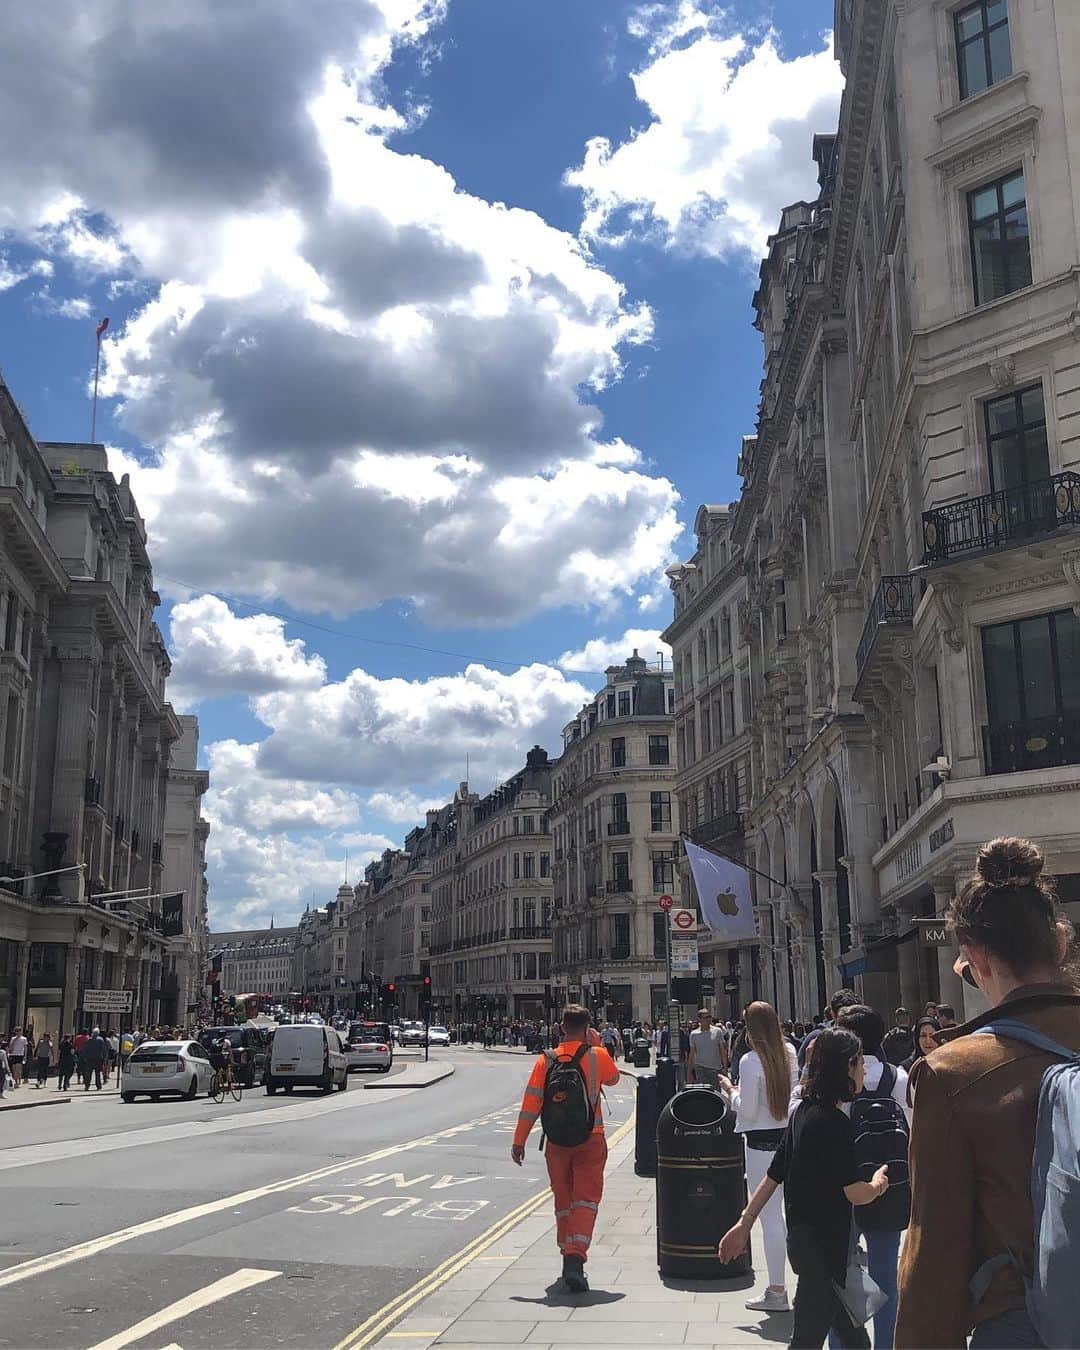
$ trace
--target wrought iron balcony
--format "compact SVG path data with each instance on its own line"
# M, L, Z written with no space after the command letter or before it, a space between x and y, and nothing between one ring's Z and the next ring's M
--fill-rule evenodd
M546 940L551 938L551 924L535 924L511 928L510 935L511 940Z
M1080 712L1070 711L1059 715L982 728L987 772L993 774L1043 769L1080 763Z
M862 674L878 636L879 628L884 625L902 625L906 628L910 626L914 613L912 577L907 574L891 576L883 576L879 582L867 615L857 652L856 661L858 675Z
M925 564L942 563L957 555L1003 547L1052 532L1063 527L1080 525L1080 473L1064 472L1050 478L997 491L983 496L945 505L923 513L924 559Z
M628 835L630 832L630 824L628 819L619 818L611 822L607 826L607 832L608 836L613 836Z
M729 812L694 827L689 833L692 841L699 844L705 844L725 836L734 835L741 835L743 830L742 819L738 812Z
M632 890L632 881L628 878L615 878L607 881L606 886L606 890L608 894L613 894L630 893Z

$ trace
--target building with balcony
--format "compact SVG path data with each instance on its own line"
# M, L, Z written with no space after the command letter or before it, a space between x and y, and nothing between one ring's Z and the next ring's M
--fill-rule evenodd
M750 671L751 805L743 820L748 860L776 882L756 881L764 993L788 1016L820 1009L834 984L855 982L878 1007L966 1000L948 950L928 946L925 920L940 916L982 840L1007 830L1039 841L1069 905L1080 901L1079 643L1080 639L1080 377L1075 320L1080 259L1080 199L1056 167L1075 162L1080 128L1073 76L1058 59L1080 39L1080 10L1063 0L1028 7L1002 0L836 0L836 51L846 78L838 133L814 138L820 195L786 209L764 259L755 305L766 356L757 427L741 448L743 487L730 531L748 582L739 624Z
M368 986L395 985L394 1007L399 1016L410 1018L420 1017L423 974L427 973L432 911L430 887L438 836L431 818L439 813L429 812L425 824L408 832L402 850L386 850L380 858L366 866L363 898L357 906L358 914L353 926L350 962L359 995ZM355 975L359 963L361 976Z
M743 820L750 804L751 764L749 653L740 636L739 611L747 596L741 553L731 545L731 512L727 506L702 505L694 522L698 548L690 559L667 569L676 614L663 636L673 652L675 737L677 764L675 786L682 831L695 842L741 862L744 858ZM759 952L756 943L725 945L704 936L699 944L702 979L702 1000L723 1017L738 1016L742 1006L760 993ZM681 906L694 909L696 902L685 854L679 848L677 870Z
M658 1020L666 1015L666 919L656 900L675 887L680 821L675 778L675 690L672 672L650 665L635 651L624 665L608 668L606 685L565 729L563 753L554 765L550 825L553 850L553 934L552 979L555 1003L583 1000L597 1007L594 991L602 984L606 995L601 1015L610 1020Z
M209 956L206 863L206 845L210 827L201 814L201 800L209 785L209 774L197 765L199 733L197 717L182 714L178 719L183 732L172 748L167 774L164 843L160 849L162 866L162 892L167 895L182 894L181 933L168 937L164 961L161 1021L176 1023L183 1021L205 995L205 979Z
M433 855L431 969L434 1008L441 1016L466 1021L514 1019L547 1020L553 1015L551 980L552 906L552 844L547 815L551 802L551 767L546 750L534 745L520 771L484 797L462 783L450 804L428 818L439 839Z
M306 908L298 924L291 962L290 992L305 1000L311 1010L325 1015L340 1009L352 1010L356 1005L356 992L349 977L348 956L349 935L351 930L350 916L356 905L356 891L347 882L343 882L334 898L323 907Z
M175 1002L166 984L168 953L161 929L164 824L170 755L183 730L164 694L169 658L153 616L157 604L144 527L126 477L115 480L102 445L35 442L10 391L0 381L0 1022L58 1035L81 1025L84 989L127 988L133 992L132 1019L143 1024L158 1022Z

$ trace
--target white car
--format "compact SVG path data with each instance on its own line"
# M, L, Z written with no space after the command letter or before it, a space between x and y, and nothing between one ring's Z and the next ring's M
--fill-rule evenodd
M429 1046L450 1046L450 1033L446 1027L433 1025L428 1028L428 1042Z
M345 1051L348 1069L373 1068L387 1074L393 1063L393 1043L389 1028L386 1023L352 1022L349 1027Z
M198 1041L182 1041L154 1042L146 1041L134 1049L123 1068L121 1082L121 1099L130 1104L140 1093L155 1101L164 1093L175 1093L193 1100L201 1092L210 1094L214 1071L206 1050Z

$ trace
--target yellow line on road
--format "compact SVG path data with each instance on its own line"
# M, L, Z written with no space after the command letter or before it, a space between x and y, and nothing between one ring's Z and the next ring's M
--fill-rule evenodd
M30 1279L136 1239L179 1226L329 1177L362 1165L427 1146L460 1130L490 1123L495 1113L487 1112L483 1116L418 1139L390 1146L312 1171L170 1213L18 1264L0 1271L0 1289Z
M362 1350L381 1336L391 1334L388 1329L415 1306L477 1259L482 1259L481 1254L544 1204L550 1194L550 1187L545 1187L499 1221L404 1292L388 1302L337 1343L333 1350ZM634 1123L633 1115L610 1137L609 1147L613 1148L628 1134Z

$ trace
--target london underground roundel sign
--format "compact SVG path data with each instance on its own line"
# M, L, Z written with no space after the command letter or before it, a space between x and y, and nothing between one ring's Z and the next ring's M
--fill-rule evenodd
M672 929L677 932L694 933L697 929L697 919L695 911L683 909L672 914L671 919Z
M672 909L674 904L674 899L672 895L668 894L664 894L659 897L658 902L659 907L664 911L668 911Z

